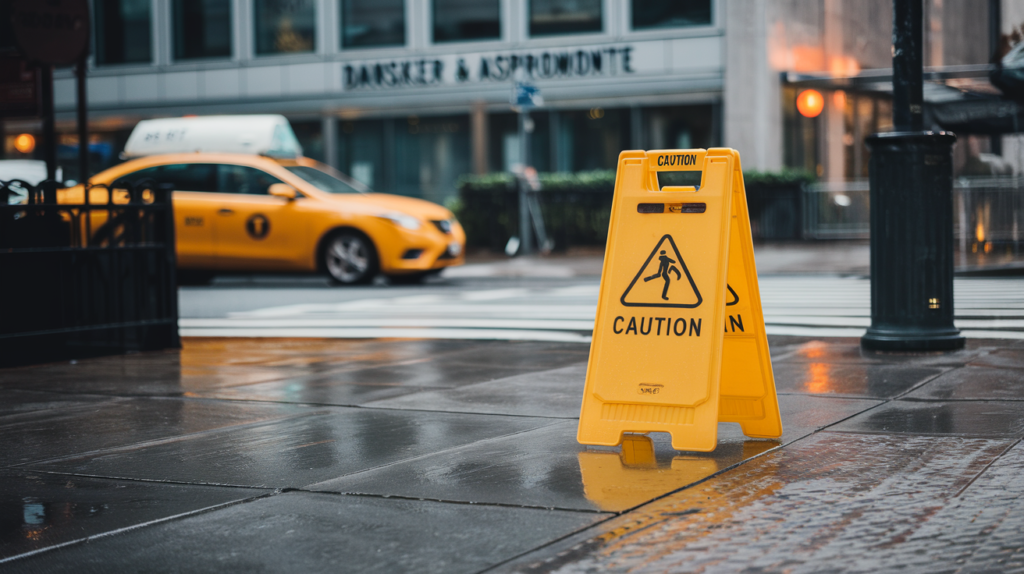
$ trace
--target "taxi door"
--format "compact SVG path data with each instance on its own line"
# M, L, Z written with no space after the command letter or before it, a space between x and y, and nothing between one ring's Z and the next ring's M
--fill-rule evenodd
M213 268L216 264L215 249L216 237L214 228L218 203L212 193L191 191L174 191L172 195L174 208L177 255L178 266L184 268Z
M214 229L219 202L216 197L217 185L217 164L169 164L141 170L123 178L135 182L151 179L161 183L167 183L173 186L173 199L177 255L177 265L182 268L212 268L216 265L215 252L216 235Z
M229 270L279 271L304 269L308 254L304 243L308 232L302 224L302 199L290 200L269 195L268 188L275 183L281 183L279 179L254 167L222 164L218 166L218 204L215 227L218 268Z

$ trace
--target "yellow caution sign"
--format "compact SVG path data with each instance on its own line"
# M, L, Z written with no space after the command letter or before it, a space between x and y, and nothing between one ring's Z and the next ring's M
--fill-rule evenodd
M710 451L716 447L718 420L739 422L748 436L777 437L782 433L760 302L738 152L717 147L709 150L624 151L620 154L608 240L578 436L582 444L613 446L621 443L623 433L670 432L675 450ZM661 185L666 172L701 171L700 187Z

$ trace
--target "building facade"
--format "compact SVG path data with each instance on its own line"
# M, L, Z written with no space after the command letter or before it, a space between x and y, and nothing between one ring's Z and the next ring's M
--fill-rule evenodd
M376 189L442 201L453 195L460 174L506 170L519 162L515 117L508 104L514 79L532 82L541 90L545 105L533 113L532 164L542 171L573 171L613 168L620 149L720 146L724 35L718 0L619 0L94 0L95 43L88 86L91 127L104 153L115 153L130 127L142 118L191 114L282 113L290 119L308 155L334 165ZM63 119L73 119L74 78L58 71L56 106Z
M520 162L516 119L508 100L516 78L538 86L545 104L532 113L531 164L541 171L613 169L619 150L727 146L739 148L746 168L777 170L788 167L810 171L827 180L865 177L867 159L861 143L863 135L887 128L889 111L886 95L826 90L824 112L813 119L796 114L797 89L785 83L786 72L819 72L841 77L890 66L891 0L787 0L92 0L94 41L87 83L93 171L114 163L130 130L139 119L194 114L282 113L290 119L308 156L327 162L380 191L418 196L442 202L451 197L461 174L509 170ZM1014 29L1014 18L1023 17L1020 0L926 0L926 65L988 64L992 5L1002 6L1003 32ZM55 88L64 172L74 170L74 78L70 70L57 70ZM21 130L38 130L31 122L7 122L4 156L20 157L11 140Z

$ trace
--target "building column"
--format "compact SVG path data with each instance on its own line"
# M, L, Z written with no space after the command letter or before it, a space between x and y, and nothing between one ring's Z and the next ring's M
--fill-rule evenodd
M779 71L772 69L769 61L771 42L768 0L749 0L742 2L725 2L722 20L725 30L725 54L723 96L723 127L724 145L739 150L745 168L762 170L778 170L782 168L783 146L783 128Z
M838 91L824 92L825 106L823 114L825 125L824 138L825 179L829 181L843 181L847 175L845 171L845 156L846 147L844 142L845 128L845 108L846 98ZM824 5L823 40L826 65L831 69L835 62L841 62L844 55L842 8L841 0L826 0Z
M642 150L646 149L643 136L643 127L642 123L643 119L642 107L635 105L630 107L630 148L636 150Z
M488 151L488 118L486 108L483 103L475 103L471 111L470 118L470 124L473 174L482 175L489 172Z
M336 117L332 116L324 116L321 121L321 128L324 150L324 162L331 167L335 169L341 169L338 154L338 141L337 137L338 121Z

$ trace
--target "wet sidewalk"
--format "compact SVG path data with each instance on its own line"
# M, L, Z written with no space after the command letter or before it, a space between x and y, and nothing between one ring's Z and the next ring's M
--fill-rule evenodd
M964 351L949 354L863 355L854 339L770 338L785 432L782 442L744 439L736 425L721 424L719 448L710 454L674 452L664 436L630 436L622 449L583 447L574 441L588 346L566 343L400 340L186 339L184 350L0 370L0 571L95 572L124 571L525 572L804 571L1024 571L1024 342L973 339Z

